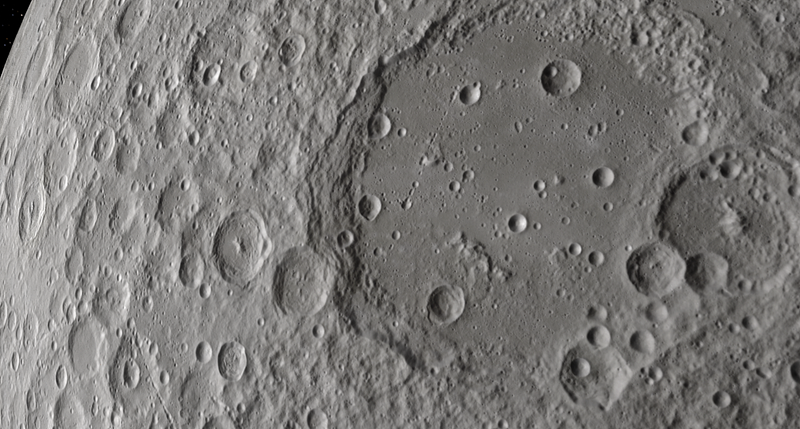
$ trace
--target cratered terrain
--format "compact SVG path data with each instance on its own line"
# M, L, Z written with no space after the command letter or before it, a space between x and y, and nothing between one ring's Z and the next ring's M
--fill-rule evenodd
M520 428L656 428L800 428L800 3L794 1L422 0L33 0L0 77L0 427L13 429Z

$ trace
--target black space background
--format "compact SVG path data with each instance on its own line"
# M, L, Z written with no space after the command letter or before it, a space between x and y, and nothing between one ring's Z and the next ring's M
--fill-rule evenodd
M4 67L19 28L22 23L24 16L27 12L28 6L30 2L26 0L22 0L9 3L4 2L0 3L0 54L3 67Z

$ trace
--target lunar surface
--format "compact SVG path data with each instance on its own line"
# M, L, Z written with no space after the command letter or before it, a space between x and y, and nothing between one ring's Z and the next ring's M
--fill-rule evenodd
M636 428L800 428L800 104L800 3L795 1L419 0L302 1L248 0L33 0L0 77L0 427L12 429L520 428L589 429Z

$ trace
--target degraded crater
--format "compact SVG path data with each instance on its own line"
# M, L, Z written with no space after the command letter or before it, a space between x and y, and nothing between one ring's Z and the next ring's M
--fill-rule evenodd
M132 43L139 35L150 17L151 9L151 0L129 0L125 6L124 10L119 19L116 29L119 37L124 44Z
M342 230L337 236L337 245L343 249L350 247L355 241L355 235L349 230Z
M230 341L223 344L220 348L217 361L217 367L220 375L225 379L229 381L236 381L240 380L244 373L247 366L247 356L246 351L243 345L236 341Z
M116 133L111 127L105 126L99 133L94 143L92 151L92 157L99 163L105 162L109 160L114 152L116 147Z
M709 128L705 121L698 120L691 123L684 128L681 133L681 137L684 143L693 146L701 146L707 144L709 137Z
M298 64L302 58L306 48L306 42L305 38L301 33L293 32L283 40L279 48L278 53L281 62L288 67Z
M88 83L91 77L95 72L97 61L97 48L96 43L91 37L84 37L76 42L66 58L55 80L53 91L53 97L58 113L64 114L74 107L82 99L81 95L88 90ZM149 2L149 0L138 0L138 2Z
M631 336L629 340L629 347L636 352L646 355L652 355L656 350L656 342L655 338L651 332L647 330L636 330Z
M789 193L790 181L783 165L770 152L748 148L735 149L723 148L676 179L674 189L663 201L657 220L662 236L678 250L684 259L710 251L728 262L727 282L752 281L756 290L769 291L784 280L797 260L798 226L798 206ZM735 175L730 174L730 169L718 155L727 160L735 159L741 166L741 172Z
M205 371L195 370L188 373L184 378L178 390L178 399L180 406L180 416L182 421L186 423L187 427L197 428L201 428L210 416L215 416L221 414L221 405L218 400L223 390L222 379L218 376L213 376Z
M136 343L137 339L129 335L124 335L121 339L113 358L108 365L109 388L113 398L120 402L125 409L133 410L145 407L154 387L149 370L154 366L152 361L147 361L151 356L143 351Z
M306 421L309 429L328 429L329 420L327 414L323 410L319 409L313 409L307 414Z
M666 321L669 317L669 312L668 308L661 300L655 300L649 303L648 303L644 310L644 314L646 319L654 323L662 323Z
M78 144L77 133L73 126L67 126L60 134L50 145L45 153L44 160L45 165L44 172L44 185L47 193L50 197L55 198L59 196L67 187L71 179L77 163Z
M325 306L329 295L333 290L335 279L335 271L332 265L322 256L308 246L298 246L288 250L279 264L276 270L274 285L274 290L278 305L285 314L300 316L310 316L316 314Z
M97 292L92 302L94 311L98 318L105 324L108 329L114 329L124 323L127 319L130 311L132 294L130 282L122 277L111 273L102 273L96 281L96 288Z
M78 220L78 228L84 232L89 233L93 232L98 220L99 215L96 200L93 198L88 198L84 204Z
M633 376L633 372L616 348L612 347L592 350L584 346L579 345L566 352L560 372L559 378L563 387L572 400L579 403L596 406L603 410L610 410L614 404L621 396Z
M53 40L50 36L39 41L34 52L29 61L22 85L22 90L23 96L28 97L32 92L38 88L42 81L46 72L50 67L52 62L54 47Z
M121 235L129 229L138 210L139 202L133 197L129 195L120 196L112 208L111 212L109 215L109 227L113 233Z
M183 225L196 214L199 209L200 201L198 186L192 182L191 178L185 177L180 180L174 180L169 183L161 194L159 202L156 216L159 223L164 230L169 233L174 233L180 230Z
M179 278L183 284L185 286L193 289L199 287L203 280L205 269L205 262L200 252L194 249L191 249L186 252L181 260L179 271Z
M450 324L454 322L460 317L464 310L465 306L465 296L462 288L458 286L448 285L442 285L435 288L430 294L428 298L427 310L429 320L434 324L442 326Z
M123 419L133 427L147 427L152 421L153 405L159 408L164 405L153 400L159 398L160 391L169 383L167 373L163 368L159 369L156 361L159 351L154 342L148 346L143 338L135 338L128 333L123 333L120 339L119 346L112 361L108 363L108 392L110 396L107 400L113 404L110 415L112 421L115 426L119 425Z
M254 81L256 76L258 72L258 64L254 61L251 60L243 64L240 69L239 76L242 82L246 83L250 83Z
M69 335L68 342L68 347L73 370L77 373L78 377L89 377L101 370L106 363L109 352L109 348L107 336L107 330L95 317L90 317L81 320L74 324Z
M202 429L235 429L237 427L232 419L227 415L223 414L212 418L204 425Z
M86 427L87 421L87 413L76 392L63 392L55 402L53 409L53 422L56 428L77 428Z
M672 247L660 241L647 243L635 249L627 259L626 268L628 278L637 291L643 294L663 297L674 291L683 281L686 268L686 263Z
M356 279L344 283L342 293L332 294L340 311L360 331L396 349L413 368L445 367L466 354L492 368L495 348L510 356L553 359L564 342L577 338L586 343L589 328L573 323L589 305L612 303L609 275L624 268L625 246L641 239L631 234L642 222L632 209L650 170L642 167L652 162L651 146L666 153L661 141L645 145L630 136L630 125L653 121L644 117L663 110L639 95L652 89L630 85L634 67L620 69L599 45L596 51L564 43L556 48L529 27L511 25L508 30L488 30L466 45L430 57L398 56L363 81L364 88L373 85L378 96L344 117L351 129L340 138L357 152L348 154L347 170L354 172L337 195L340 210L327 231L331 240L344 229L354 229L358 238L348 251L336 253L355 266ZM627 334L616 315L637 316L616 307L607 320L595 319L609 330L606 337L598 330L590 347L599 351L611 348L611 328L618 347L628 353ZM396 132L390 132L378 142L365 142L364 124L377 112L388 112ZM432 293L441 285L458 285L465 299L463 314L451 309L461 309L459 293ZM366 195L379 196L384 210L374 211ZM593 125L597 130L590 139L585 131ZM683 273L678 272L676 285L683 281ZM357 225L341 225L346 218Z
M712 252L702 252L687 259L686 278L687 283L697 292L701 294L720 292L727 287L729 264L722 256Z
M217 63L211 63L204 71L202 81L205 86L212 86L216 84L219 80L221 72L221 66Z

